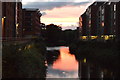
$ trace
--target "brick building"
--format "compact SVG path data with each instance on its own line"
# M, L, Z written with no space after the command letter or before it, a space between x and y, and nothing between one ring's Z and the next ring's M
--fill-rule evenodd
M2 40L2 2L0 0L0 40Z
M22 38L23 34L22 27L22 3L21 2L17 2L16 5L16 37L18 38Z
M98 38L95 36L98 36L99 31L98 33L99 24L98 26L99 20L99 7L105 2L95 2L87 8L84 14L81 15L82 19L82 33L83 37L87 36L87 39L93 39Z
M2 39L7 41L11 40L15 40L19 37L21 36L22 38L22 3L20 2L2 2Z
M116 32L116 3L114 2L105 2L104 4L99 7L99 23L98 21L99 26L98 31L98 35L102 37L101 38L105 39L106 40L110 38L113 39L114 36L115 38Z
M16 31L15 22L15 15L16 7L16 3L14 2L2 2L2 39L5 40L11 40L15 39L16 35Z
M120 3L119 1L116 5L116 11L117 9L116 14L116 26L117 24L116 31L116 40L119 41L120 41Z
M84 14L81 15L82 19L82 34L83 38L85 36L87 36L87 39L91 39L104 40L118 40L116 41L120 40L119 38L120 36L120 30L119 26L120 22L119 23L120 19L120 2L95 2L87 8Z
M24 35L23 36L28 38L28 37L32 38L30 37L36 36L40 36L41 32L41 28L40 23L41 23L40 18L42 15L38 9L23 9L22 12L22 16L23 20L22 18L23 24L23 33Z
M87 36L87 30L86 26L87 28L86 24L87 26L86 22L87 16L86 15L86 11L85 13L81 15L82 21L82 27L81 25L82 30L81 33L82 31L82 36Z
M105 2L95 2L88 8L91 8L91 13L90 18L91 16L91 21L89 21L89 24L92 26L90 28L91 36L97 36L98 34L97 35L98 22L98 8Z

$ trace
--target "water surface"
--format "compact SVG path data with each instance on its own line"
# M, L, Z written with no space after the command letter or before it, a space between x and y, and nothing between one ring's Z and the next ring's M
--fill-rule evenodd
M50 51L57 50L59 50L60 54L58 57L58 59L56 59L53 63L53 64L48 65L47 72L47 78L78 78L78 64L77 60L76 60L74 55L70 54L69 49L69 47L50 47L46 49Z

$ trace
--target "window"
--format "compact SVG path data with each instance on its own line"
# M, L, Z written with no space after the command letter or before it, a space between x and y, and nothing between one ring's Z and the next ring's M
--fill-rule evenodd
M114 11L116 11L116 4L114 4Z
M116 13L114 11L114 19L116 19Z
M89 24L91 25L91 20L89 20Z
M116 22L114 20L114 25L116 25Z
M102 22L102 27L104 27L104 22Z
M102 9L102 14L104 14L104 9Z
M107 4L110 5L112 3L110 2Z
M104 21L104 16L102 16L102 21Z

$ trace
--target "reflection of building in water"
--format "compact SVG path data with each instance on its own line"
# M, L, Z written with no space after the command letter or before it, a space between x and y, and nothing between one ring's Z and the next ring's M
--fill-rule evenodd
M98 65L89 63L85 60L87 59L82 59L84 60L79 60L79 73L78 73L80 80L83 79L87 78L85 79L89 80L95 78L100 79L98 80L102 80L108 78L113 80L114 77L113 72L110 71L106 69L100 68Z

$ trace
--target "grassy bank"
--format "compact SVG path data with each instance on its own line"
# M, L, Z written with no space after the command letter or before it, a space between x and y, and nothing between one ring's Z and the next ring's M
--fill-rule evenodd
M3 78L43 78L47 75L45 75L46 73L46 68L44 64L45 59L44 55L45 56L46 49L44 43L42 41L38 41L36 40L34 41L22 44L9 44L11 45L7 44L8 45L4 44L3 45L3 50L2 48L3 58L3 70L2 68L3 72Z

